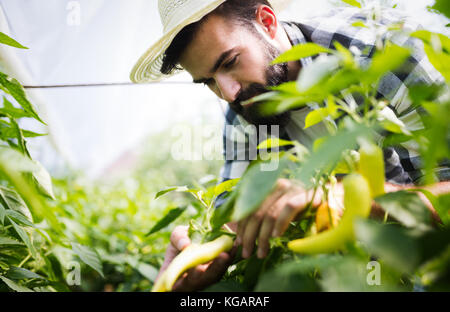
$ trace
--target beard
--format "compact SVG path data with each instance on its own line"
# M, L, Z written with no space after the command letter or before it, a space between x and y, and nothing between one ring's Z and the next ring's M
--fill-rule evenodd
M265 74L267 83L265 85L261 84L255 83L244 89L239 93L235 101L229 103L230 106L235 112L239 114L249 123L257 126L264 125L270 126L277 125L281 127L286 125L290 121L291 113L287 111L280 114L272 115L266 115L261 112L261 107L264 102L257 102L244 106L240 103L247 101L255 96L271 91L267 87L277 86L288 81L288 67L286 62L281 64L276 64L267 68ZM280 54L280 52L261 37L263 45L266 50L266 53L268 64Z

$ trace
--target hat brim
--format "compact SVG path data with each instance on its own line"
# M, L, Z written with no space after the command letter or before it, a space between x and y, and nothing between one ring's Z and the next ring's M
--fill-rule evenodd
M176 69L169 75L165 75L160 72L165 51L170 45L178 33L185 27L200 20L205 16L214 10L226 0L215 0L206 6L197 9L196 11L192 10L193 14L189 16L184 20L168 31L142 55L134 66L130 74L130 80L135 83L157 82L170 77L182 71ZM279 11L286 7L290 0L272 0L271 2L276 10Z

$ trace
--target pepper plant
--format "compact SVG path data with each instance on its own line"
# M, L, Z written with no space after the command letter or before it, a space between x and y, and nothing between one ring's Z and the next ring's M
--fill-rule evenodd
M317 139L310 149L297 142L271 138L258 146L259 151L270 152L270 157L253 161L239 180L226 181L205 191L173 188L165 191L177 190L191 193L206 212L201 222L193 220L190 225L191 238L196 242L208 242L222 235L235 236L225 224L239 221L253 213L274 188L278 178L287 178L306 189L323 190L324 198L320 209L314 209L311 202L307 208L290 226L282 237L272 238L269 255L264 259L258 259L254 253L248 260L238 256L221 281L206 291L336 291L371 291L450 290L450 241L449 230L450 194L435 196L423 188L437 181L436 169L450 160L450 99L448 86L450 79L450 40L446 36L424 30L408 33L400 20L396 25L380 26L377 8L362 12L368 20L356 22L353 26L369 28L377 37L374 55L370 63L361 64L360 57L367 52L353 48L347 49L336 41L332 50L313 43L297 45L274 60L274 64L298 60L305 57L314 57L313 63L302 70L297 80L279 85L243 104L259 103L262 113L269 115L313 105L313 109L305 119L305 128L323 122L328 130L328 135ZM431 85L416 84L410 87L409 97L413 109L420 110L425 129L409 129L391 108L390 101L377 97L378 86L387 73L399 69L413 53L408 49L394 44L390 39L399 34L421 40L430 62L441 73L444 80ZM384 166L382 148L406 142L415 142L423 160L423 175L414 188L388 193L384 190ZM342 218L338 222L331 199L336 182L342 180L344 185L344 210ZM368 219L372 199L386 211L383 218ZM439 217L439 223L433 220L430 212L417 193L422 192L432 204ZM227 191L225 203L216 209L213 204L218 195L217 190ZM270 162L276 162L275 170L267 171L262 168ZM349 4L360 7L359 1L343 1ZM178 266L179 275L189 266ZM177 218L173 215L165 224ZM179 257L188 256L182 252Z
M65 225L61 223L55 211L48 205L54 198L51 176L38 161L33 160L27 146L27 140L44 135L20 128L20 120L30 118L40 123L45 124L27 97L26 92L18 81L4 73L0 72L0 89L4 92L0 109L0 290L29 291L68 291L72 285L67 276L71 268L64 264L74 260L78 261L79 266L84 263L103 275L101 263L95 250L69 239L64 233ZM3 33L0 33L0 43L22 49L27 48ZM70 260L63 261L62 250L66 253L65 258Z

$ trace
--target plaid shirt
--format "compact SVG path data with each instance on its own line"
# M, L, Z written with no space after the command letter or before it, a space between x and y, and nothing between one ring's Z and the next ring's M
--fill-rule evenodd
M359 58L361 65L368 64L375 51L375 37L372 31L367 28L351 26L357 21L366 21L366 17L359 10L349 9L341 9L319 18L314 18L300 23L290 22L281 22L293 46L294 45L313 42L328 48L334 49L333 41L337 41L347 48L355 46L363 53ZM389 72L381 81L378 91L378 97L389 100L390 107L410 131L418 130L424 127L422 123L419 111L410 108L411 103L408 97L408 86L419 83L431 84L445 81L439 72L432 66L423 50L423 45L419 40L403 35L397 35L389 39L394 43L400 46L412 48L413 52L406 65L405 69L397 72ZM229 108L226 115L224 135L223 139L225 163L221 171L222 181L241 177L250 162L248 149L257 145L267 138L261 136L254 142L256 137L246 131L248 123L239 115ZM421 160L414 142L410 141L384 149L386 182L401 184L416 183L423 174ZM292 111L291 120L286 126L280 129L279 137L288 140L297 140L305 146L310 147L316 138L328 134L324 124L320 123L308 128L304 129L306 115L314 108L305 107ZM400 21L404 21L404 28L413 31L422 29L420 25L398 15L397 11L387 9L382 16L381 24L388 25ZM449 165L437 169L440 180L450 180L450 175ZM311 64L313 58L309 57L300 60L303 68ZM222 195L215 204L220 205L223 201Z

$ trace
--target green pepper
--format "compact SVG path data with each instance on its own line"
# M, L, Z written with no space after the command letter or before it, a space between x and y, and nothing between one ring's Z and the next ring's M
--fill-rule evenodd
M369 185L366 179L358 173L354 173L347 176L343 179L344 195L344 205L345 209L341 220L337 227L320 233L316 235L300 239L293 240L288 243L288 247L295 252L308 254L325 253L333 252L342 248L348 242L354 239L353 222L355 218L360 217L367 218L370 213L372 200Z
M162 274L152 289L153 292L158 292L171 291L174 284L179 277L187 270L201 264L206 263L218 257L221 252L229 251L233 245L233 239L227 235L223 235L212 241L202 244L192 244L187 247L173 259L168 268Z
M385 172L383 152L381 148L374 144L366 142L363 142L359 151L360 157L359 163L358 165L359 169L359 173L363 175L367 179L369 183L372 198L374 198L385 193Z

